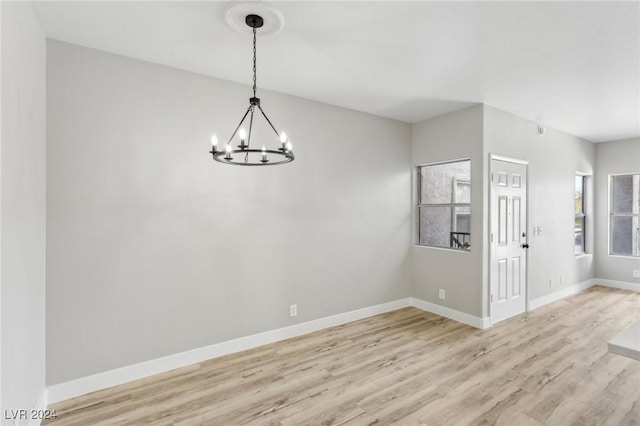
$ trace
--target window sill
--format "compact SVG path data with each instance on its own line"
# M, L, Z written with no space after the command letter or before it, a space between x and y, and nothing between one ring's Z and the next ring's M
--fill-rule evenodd
M614 258L631 259L640 259L640 256L628 255L617 255L609 254L606 256Z
M469 254L472 252L471 251L455 249L443 247L429 246L414 244L413 247L416 248L425 249L429 249L459 253Z
M591 253L583 253L581 254L575 255L575 259L585 258L586 257L591 257L594 255Z

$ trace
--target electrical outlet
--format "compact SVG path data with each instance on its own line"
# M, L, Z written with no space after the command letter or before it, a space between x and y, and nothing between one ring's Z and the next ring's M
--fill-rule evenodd
M640 270L633 270L633 277L636 278L640 278Z
M445 300L445 290L443 289L439 289L439 296L438 294L439 299L444 300Z
M297 315L297 304L292 304L291 306L290 304L290 309L289 313L290 317L296 317Z
M553 285L553 278L550 278L549 281L549 287L552 287Z

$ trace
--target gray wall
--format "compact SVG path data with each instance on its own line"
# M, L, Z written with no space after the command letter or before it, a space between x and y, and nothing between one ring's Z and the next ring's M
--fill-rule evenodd
M482 316L483 285L482 278L484 236L482 230L483 223L482 219L483 203L482 195L483 179L482 163L483 145L483 107L480 105L437 117L413 125L412 150L412 162L414 177L414 189L417 182L416 176L417 166L423 164L465 158L471 158L471 234L472 246L470 252L421 246L417 246L417 229L414 233L413 240L414 244L411 248L413 295L417 298L476 316ZM438 289L444 289L446 293L446 300L438 299ZM414 223L417 224L416 211L414 207ZM414 190L414 205L417 203Z
M208 154L210 133L215 129L221 139L230 134L248 103L249 87L54 41L48 41L47 299L47 378L50 385L190 349L410 296L407 258L410 245L410 125L268 91L260 91L266 113L292 137L297 159L289 165L271 168L241 168L214 163ZM288 318L288 305L298 304L298 318Z
M1 343L1 406L3 419L5 409L34 409L45 389L45 184L46 156L45 133L45 37L41 31L31 4L27 2L1 2L1 37L2 45L0 167L0 217L1 231L0 282L1 302L0 307ZM12 420L3 420L3 424L10 424Z
M488 316L488 269L489 247L484 245L489 229L488 180L489 154L497 154L529 161L529 231L531 248L529 252L529 298L534 299L594 277L594 229L593 178L589 179L587 190L587 236L587 255L575 257L574 252L574 177L576 172L593 175L595 164L595 144L549 128L543 138L537 134L537 124L489 106L481 105L427 120L413 126L412 157L413 165L471 157L472 183L471 193L472 235L471 253L416 246L412 247L413 296L479 317ZM533 226L542 226L543 234L533 237L531 231ZM438 300L439 288L446 290L446 300Z
M489 106L484 106L484 124L485 168L489 170L489 154L499 154L529 161L528 199L529 203L529 255L528 259L529 301L594 277L594 229L593 178L587 180L587 255L575 257L574 252L574 185L576 171L593 176L595 164L595 144L547 127L544 137L537 134L537 124ZM531 229L535 226L542 226L542 234L534 237ZM485 233L489 230L488 213L485 222ZM485 195L488 199L489 187L484 186ZM553 286L549 285L549 279L553 279ZM485 307L488 313L488 303Z
M596 157L595 194L597 206L596 214L598 219L596 225L596 238L598 242L595 249L596 265L596 278L620 281L631 283L640 283L640 279L632 277L632 270L640 270L640 259L631 257L609 256L609 237L608 233L609 225L609 198L608 180L610 174L636 173L640 172L640 138L630 139L596 144Z

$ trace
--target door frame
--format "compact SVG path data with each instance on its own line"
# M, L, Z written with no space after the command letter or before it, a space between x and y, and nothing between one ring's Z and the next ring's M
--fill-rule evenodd
M492 215L494 214L492 206L493 187L492 182L492 176L494 171L493 160L496 160L525 166L526 184L526 196L525 227L527 235L527 244L530 240L529 223L529 213L530 209L529 196L530 191L529 160L525 160L493 153L489 153L489 165L488 182L489 186L488 215L488 224L487 228L488 232L487 239L489 246L488 262L487 266L488 270L488 276L487 299L489 308L488 313L489 321L491 327L493 324L491 313L492 307L491 297L492 283L491 269L492 261L495 256L491 239L492 229ZM530 268L529 261L529 252L527 248L525 255L526 260L525 275L525 312L530 312L529 272Z

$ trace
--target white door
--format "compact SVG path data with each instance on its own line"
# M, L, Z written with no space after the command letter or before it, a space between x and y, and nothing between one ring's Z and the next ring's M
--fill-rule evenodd
M526 218L527 207L526 203L527 179L527 165L519 162L512 162L505 160L491 159L491 193L490 264L490 313L492 324L526 311L526 293L527 229Z

